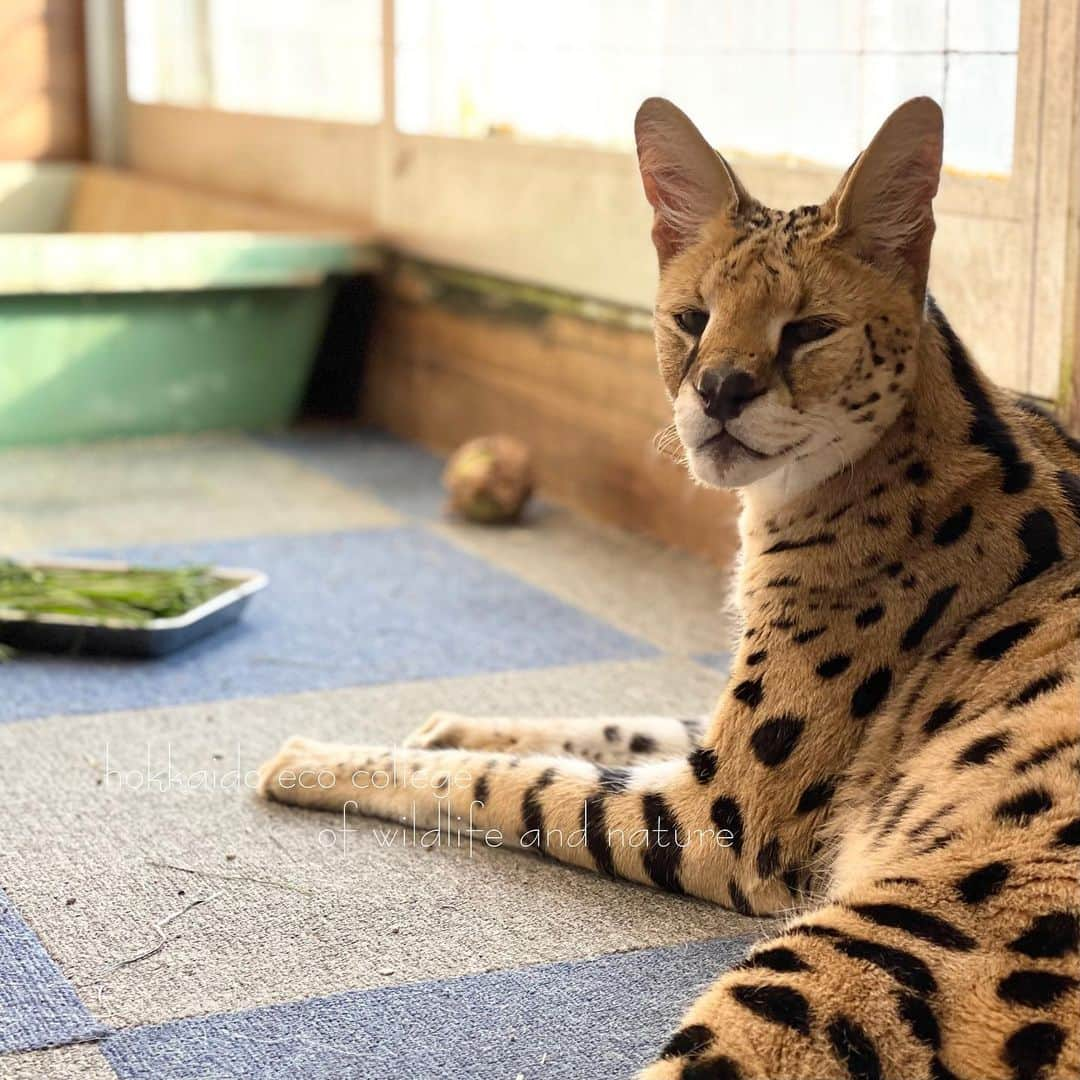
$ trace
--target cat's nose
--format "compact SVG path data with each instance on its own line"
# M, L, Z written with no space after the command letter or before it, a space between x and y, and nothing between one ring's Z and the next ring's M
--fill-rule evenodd
M763 387L749 372L726 366L704 368L699 374L695 388L702 402L706 415L713 419L723 422L739 416L747 404L765 392Z

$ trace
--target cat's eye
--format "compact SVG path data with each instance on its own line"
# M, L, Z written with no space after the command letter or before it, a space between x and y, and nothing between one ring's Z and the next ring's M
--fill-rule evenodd
M675 321L684 331L694 337L700 337L703 333L709 320L709 312L699 309L686 309L675 314Z
M824 339L840 329L841 324L837 319L826 316L815 316L790 322L784 326L781 335L780 353L786 354L803 345Z

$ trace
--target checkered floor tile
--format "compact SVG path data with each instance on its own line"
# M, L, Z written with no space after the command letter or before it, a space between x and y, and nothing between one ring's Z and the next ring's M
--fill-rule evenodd
M511 852L387 845L384 831L361 819L344 831L332 816L266 804L251 795L252 770L287 734L393 744L437 707L481 714L707 714L727 670L726 576L696 561L541 504L519 527L491 530L444 521L437 459L376 433L318 431L261 439L208 436L0 454L0 523L11 551L90 551L150 562L197 561L262 568L272 580L238 625L173 656L151 661L21 655L0 670L0 1078L434 1077L589 1080L633 1075L698 989L734 960L760 925L727 912Z

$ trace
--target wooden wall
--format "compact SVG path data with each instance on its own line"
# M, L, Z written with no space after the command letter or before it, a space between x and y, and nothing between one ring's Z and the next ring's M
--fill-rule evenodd
M82 0L0 0L0 160L35 159L77 159L87 156L87 133L83 8Z
M150 175L288 207L304 209L367 226L374 220L379 130L370 126L224 112L210 109L129 103L126 111L128 166Z
M651 333L646 330L597 321L522 296L444 283L417 273L414 265L387 275L362 398L364 419L404 437L446 453L471 436L503 432L522 438L536 453L540 489L545 495L588 516L639 532L727 565L735 552L737 502L733 496L695 486L682 468L653 449L653 436L671 422L670 409L656 370Z

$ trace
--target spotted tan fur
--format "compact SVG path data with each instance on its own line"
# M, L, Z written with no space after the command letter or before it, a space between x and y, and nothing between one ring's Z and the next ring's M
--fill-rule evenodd
M759 206L675 106L653 99L638 113L638 146L662 272L655 319L659 360L691 471L701 482L742 489L741 635L730 683L702 737L686 754L673 722L623 724L617 741L604 735L612 720L520 724L455 718L429 724L401 751L289 741L263 771L263 793L280 801L389 817L456 818L573 864L709 899L748 913L797 916L703 995L645 1076L650 1080L742 1080L845 1077L860 1080L1051 1080L1080 1074L1080 448L1053 423L990 384L925 292L941 146L941 115L935 103L918 98L897 110L825 204L782 213ZM708 396L732 372L741 372L735 397ZM393 784L376 788L365 781L376 769L395 770Z

